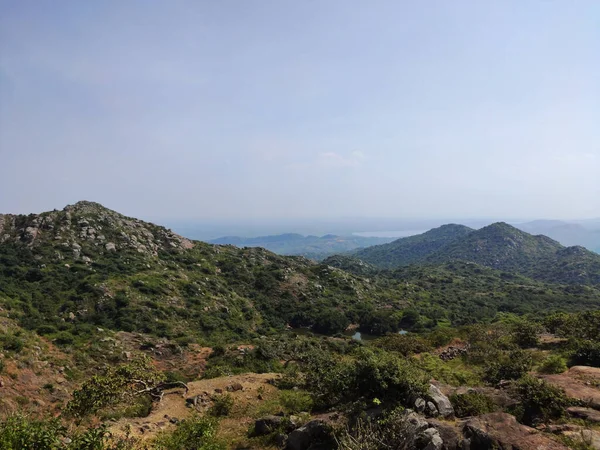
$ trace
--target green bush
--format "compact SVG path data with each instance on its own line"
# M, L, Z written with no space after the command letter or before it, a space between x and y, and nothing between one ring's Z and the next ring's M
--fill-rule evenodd
M550 355L542 364L539 369L539 372L547 374L558 374L567 371L567 366L566 362L564 358L558 355Z
M217 440L216 436L218 429L218 422L212 418L195 416L182 421L173 432L164 432L157 437L152 443L152 448L159 450L224 450L227 448L225 444Z
M113 438L104 427L94 428L70 433L57 419L35 419L22 415L14 415L6 418L0 422L0 449L5 450L24 450L28 449L35 450L133 450L134 442L128 438Z
M526 375L516 384L516 392L517 396L520 401L515 413L520 421L528 425L534 425L562 418L564 416L566 407L568 407L570 403L568 398L562 390L547 383L543 380Z
M232 396L228 393L213 397L213 405L208 409L209 414L216 417L225 416L229 415L234 404L234 400Z
M279 402L289 414L296 414L302 412L311 412L313 405L313 401L311 395L305 391L295 390L286 390L279 393Z
M588 340L577 342L577 343L571 357L571 361L572 365L587 365L595 367L600 367L600 341L595 341Z
M428 342L420 337L410 334L403 335L397 334L389 334L384 337L374 340L372 344L377 347L389 351L399 353L404 356L407 356L416 353L420 353L429 351L433 348Z
M519 350L504 353L495 361L488 364L484 372L484 378L491 383L498 383L503 380L516 380L526 375L533 365L533 361L531 356L527 351Z
M0 337L0 346L3 350L12 352L16 353L20 353L24 347L24 341L19 336L11 334L7 334Z
M452 394L449 398L454 408L456 416L460 418L464 417L475 416L492 412L496 410L497 406L491 398L483 394L476 392L470 392L463 394Z

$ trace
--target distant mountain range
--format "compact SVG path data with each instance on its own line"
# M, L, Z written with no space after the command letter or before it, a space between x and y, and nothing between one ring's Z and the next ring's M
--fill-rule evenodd
M565 247L558 242L544 235L532 235L505 223L498 222L475 231L465 226L452 224L433 229L420 235L399 239L390 243L354 251L353 256L373 266L389 269L415 264L441 264L453 261L464 261L495 269L519 274L538 280L574 284L600 284L600 255L579 246Z
M300 234L292 233L273 235L248 238L236 236L227 236L208 241L210 244L227 245L234 245L238 247L261 247L281 255L304 256L313 259L319 260L335 254L347 252L359 248L372 246L391 242L395 238L387 238L352 236L339 236L330 234L322 236L304 236Z

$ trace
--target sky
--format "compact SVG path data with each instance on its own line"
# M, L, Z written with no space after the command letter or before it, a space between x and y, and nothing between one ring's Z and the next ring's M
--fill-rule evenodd
M426 218L454 217L543 218L570 219L600 217L600 1L470 1L254 0L186 1L106 0L94 2L64 0L0 0L0 212L25 213L57 209L85 198L132 216L162 220L332 219L345 217Z

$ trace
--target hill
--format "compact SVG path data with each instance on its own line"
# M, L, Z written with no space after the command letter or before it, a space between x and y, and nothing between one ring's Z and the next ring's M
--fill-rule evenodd
M384 268L390 268L408 265L420 262L428 256L436 252L443 247L471 233L473 229L462 225L452 224L448 224L428 231L422 234L398 239L390 243L366 248L353 252L353 256L360 259L365 262Z
M384 289L346 272L318 264L305 258L280 256L263 249L216 245L186 239L160 226L127 217L91 202L80 202L64 209L40 214L0 216L0 304L11 310L22 326L54 336L58 333L84 334L96 327L148 333L170 337L192 337L216 340L253 336L283 329L287 326L311 326L319 322L324 331L328 330L325 317L343 318L342 329L362 311L378 308L379 302L387 302Z
M549 282L575 284L600 284L600 256L582 247L565 247L544 235L531 235L505 223L494 223L453 242L427 257L424 261L431 263L441 263L456 260L473 262L483 266L524 275L528 277Z
M238 247L261 247L281 255L296 255L318 260L325 258L328 256L353 250L359 248L377 245L389 242L394 238L360 237L362 236L341 236L329 234L322 236L304 236L300 234L292 233L246 238L235 236L227 236L208 241L209 243L223 245L234 245Z

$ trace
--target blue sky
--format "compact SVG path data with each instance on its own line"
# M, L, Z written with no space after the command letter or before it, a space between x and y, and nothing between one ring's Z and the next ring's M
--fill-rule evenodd
M24 213L60 208L81 199L95 200L129 215L159 219L215 219L382 217L586 218L600 216L600 3L595 1L315 1L68 1L0 0L0 211Z

